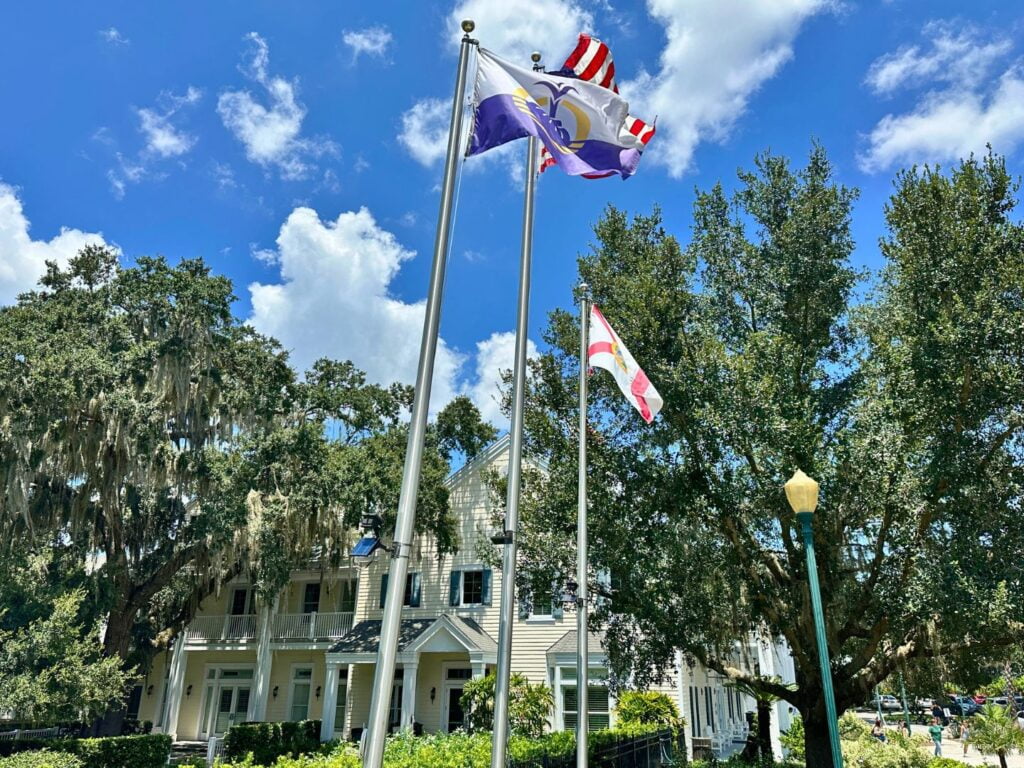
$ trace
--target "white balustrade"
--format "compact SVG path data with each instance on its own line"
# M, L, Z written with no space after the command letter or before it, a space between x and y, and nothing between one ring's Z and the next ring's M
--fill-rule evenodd
M325 641L338 639L350 631L353 625L353 612L329 612L323 613L277 614L272 617L271 636L274 641ZM202 643L222 641L255 641L258 633L258 618L253 615L226 615L222 616L202 616L194 618L185 631L186 643Z

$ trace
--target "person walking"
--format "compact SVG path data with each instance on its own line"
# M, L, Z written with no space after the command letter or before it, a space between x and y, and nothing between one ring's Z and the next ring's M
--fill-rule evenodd
M929 728L929 734L933 741L934 745L934 755L938 757L942 756L942 735L943 729L938 718L934 717L932 723L932 724Z
M971 733L971 725L969 721L965 719L962 724L961 729L961 736L963 748L963 755L966 756L968 752L969 740Z

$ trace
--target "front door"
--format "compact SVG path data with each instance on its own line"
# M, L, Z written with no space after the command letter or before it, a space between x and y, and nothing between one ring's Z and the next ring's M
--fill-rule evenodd
M464 727L464 712L461 703L461 699L463 692L462 687L449 687L447 690L448 701L447 702L447 719L445 731L452 732Z
M221 684L216 697L217 705L213 727L213 735L221 736L233 725L245 720L249 703L250 689L248 685Z

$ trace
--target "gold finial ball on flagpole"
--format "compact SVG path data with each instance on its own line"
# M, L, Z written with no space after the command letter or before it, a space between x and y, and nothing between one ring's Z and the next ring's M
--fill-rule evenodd
M466 19L461 22L461 28L467 35L473 32L475 28L475 22L470 19Z
M540 62L542 57L540 52L534 51L531 55L531 60L536 64Z

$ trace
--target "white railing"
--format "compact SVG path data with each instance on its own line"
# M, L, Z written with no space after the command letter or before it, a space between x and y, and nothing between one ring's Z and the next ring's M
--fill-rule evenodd
M349 612L343 613L327 613L279 614L274 617L272 628L272 639L277 640L331 640L339 638L351 630L353 622L353 614Z
M194 618L186 630L186 641L190 642L237 641L248 641L256 638L257 623L255 615L226 615L224 616L207 616Z
M350 631L353 625L353 612L332 612L327 613L278 614L272 617L271 638L275 641L321 641L338 639ZM201 643L224 641L239 641L246 642L256 640L258 633L257 617L253 615L227 615L223 616L203 616L194 618L185 631L186 642Z

